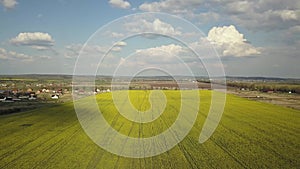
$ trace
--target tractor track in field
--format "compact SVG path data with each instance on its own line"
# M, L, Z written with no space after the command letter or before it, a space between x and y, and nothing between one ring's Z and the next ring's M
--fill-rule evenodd
M143 133L143 123L139 123L139 138L144 138L142 137ZM143 102L140 106L140 110L143 110L141 109L143 105L147 103L148 100L146 99L148 94L150 93L144 93ZM168 164L167 165L165 164L163 165L169 166L173 166L170 164L172 164L168 158L167 161ZM151 125L152 131L152 137L156 135L154 135L154 130L153 125ZM142 160L144 159L139 159L140 163L140 168L143 168L142 164ZM164 139L164 145L166 148L167 146L167 140ZM143 147L144 153L145 155L145 150L146 152L144 145ZM169 153L170 154L168 150L166 153L169 157ZM165 122L161 119L160 118L161 123L163 123ZM156 145L163 146L163 145L159 145L157 141L156 144ZM154 119L153 114L152 112L152 119ZM150 110L153 111L153 110L154 109ZM157 134L156 132L155 134ZM153 147L155 148L155 146ZM153 150L155 151L155 149Z
M16 152L23 147L33 142L38 138L43 135L44 135L44 132L40 132L42 133L38 133L41 135L38 135L35 137L29 140L22 144L18 145L15 149L15 150L9 152L9 151L5 153L0 156L0 160L4 159L7 155L11 154ZM43 128L46 126L49 126L45 123L46 124L38 127ZM11 144L6 147L9 147L15 143L11 143Z
M252 142L256 142L258 141L254 139L238 132L229 128L221 123L219 123L219 125L230 133L231 133L239 137ZM274 154L282 159L288 160L288 158L287 158L281 154L279 153L271 147L264 144L257 144L255 145L260 147L267 152L271 151ZM255 126L252 125L252 124L245 122L243 122L243 124L247 124L248 126L252 127L257 130L261 132L261 133L265 133L266 135L266 132L265 131L260 129ZM269 139L268 141L270 141Z
M143 138L142 135L143 135L142 130L143 132L143 123L139 123L138 138ZM139 110L138 108L139 111L142 110L142 106L144 105L147 100L145 99L147 95L144 95L143 100L142 98L142 103L140 105ZM138 123L132 122L131 128L130 129L127 135L130 137L131 132L132 133L134 125ZM115 164L114 168L118 168L118 164L120 159L120 156L118 156L118 158ZM141 168L143 168L142 165L141 159L139 158L140 169ZM143 149L145 155L145 148L143 145ZM127 141L130 138L127 138L126 143ZM122 149L121 151L122 153L124 149ZM137 116L136 118L138 118ZM132 162L134 162L133 160ZM123 105L124 107L124 104ZM133 164L132 165L133 167Z
M35 120L34 122L36 122L36 120L39 124L40 123L48 120L43 117L41 117L36 119ZM4 135L1 135L1 137L7 137L5 136L16 134L14 133L21 131L19 129L15 129L16 131L15 132ZM20 123L17 121L19 120L12 120L14 121L10 121L10 123L14 122L18 122L18 124L17 124L14 126L18 125L19 127ZM33 113L29 113L27 116L27 114L23 114L26 115L26 119L27 118L33 115L31 114ZM49 126L46 124L42 125L39 127ZM37 124L33 123L33 125L35 125ZM31 121L30 123L32 123ZM8 146L10 146L9 144ZM41 119L43 120L40 120Z
M212 138L210 138L215 145L216 145L225 152L236 162L244 168L250 168L249 166L244 163L239 159L234 156L236 155L232 153L221 145L222 144L217 143L217 141Z
M221 145L216 142L216 140L214 140L211 136L210 141L211 139L213 143L218 147L228 154L234 161L240 165L245 168L250 168L240 160L234 156L234 154L232 153ZM188 136L186 136L185 139L187 139L191 144L192 142L192 141L190 137ZM194 126L192 126L198 130L196 131L201 131L200 129ZM198 143L198 140L197 141Z
M62 139L62 140L55 144L55 147L57 143L58 145L59 144L61 143L61 146L57 146L57 148L54 150L53 151L49 156L48 158L48 156L42 160L37 164L33 167L31 168L36 168L40 165L41 165L45 164L46 160L46 159L50 159L60 151L63 147L67 145L67 142L68 144L70 140L77 134L78 134L79 130L80 132L81 130L80 126L78 126L78 129L73 132L70 136L64 139ZM46 151L47 151L53 147L50 147L45 150Z
M254 125L253 124L246 121L243 121L233 117L234 116L226 115L224 116L227 117L227 118L232 120L233 121L237 121L243 124L245 124L254 129L264 134L266 134L270 135L277 138L281 138L279 136L269 132L267 133L266 132L266 131ZM267 124L269 123L263 123L264 126L268 125L269 126L271 126L270 128L272 127L276 127L276 125L269 125ZM288 134L291 135L296 138L297 136L290 133ZM230 131L232 131L236 133L237 133L236 131L232 130ZM225 127L223 128L227 128L222 124L221 125ZM229 128L226 129L230 130ZM270 141L272 140L267 140ZM248 139L250 139L249 137Z
M64 134L64 132L60 132L60 133L55 135L55 136L50 139L46 140L46 141L41 143L34 147L28 150L27 151L22 153L12 160L5 165L5 167L7 167L11 164L19 159L26 154L28 154L35 149L43 145L44 144L46 144L52 140L52 139L57 137L63 134ZM71 125L65 128L64 131L65 131L70 128L78 124L77 121L72 124L74 125ZM33 140L26 144L27 145L33 142L34 141L36 140L34 138ZM15 151L10 153L10 154L14 153L20 149L15 150Z
M93 160L90 160L90 161L88 165L88 169L89 167L93 168L96 167L101 160L103 156L102 154L101 157L94 157ZM113 141L114 137L115 136L111 137L107 137L110 133L110 129L108 129L103 136L103 138L101 142L105 142L109 144ZM110 127L114 128L117 123L118 120L121 115L120 113L117 113L112 120L111 124L110 122ZM118 129L114 129L118 132L120 131L123 126L123 124L121 124L121 125ZM126 100L124 100L122 104L122 106L124 106L126 102ZM96 159L96 163L90 162L93 161L95 161ZM119 158L121 157L118 157L117 161L119 161ZM115 166L117 163L116 161ZM130 131L131 132L132 128ZM104 151L106 151L105 149ZM123 151L122 149L121 151Z
M240 122L244 124L246 124L252 128L253 128L263 133L265 133L265 131L263 129L259 128L251 123L247 121L238 119L233 116L232 116L225 114L224 116L228 118L229 119L234 120ZM260 123L264 126L266 126L270 128L276 128L281 130L283 129L284 131L290 133L288 134L294 136L292 137L297 137L295 133L294 135L293 132L288 132L291 130L287 130L287 131L282 127L280 125L280 129L277 124L275 124L263 122L264 123ZM268 134L274 136L278 137L279 136L274 134L274 133L270 133Z
M129 151L141 156L149 151L157 153L163 150L180 137L184 128L188 128L195 118L193 113L198 109L195 123L185 137L171 149L161 154L146 158L128 158L109 153L104 149L92 144L90 138L86 136L76 118L68 112L73 111L68 107L61 106L57 109L51 109L30 112L12 117L0 119L4 138L1 142L4 149L0 151L0 168L15 168L19 167L42 168L49 168L53 167L62 168L68 167L107 168L190 168L194 169L203 168L291 168L299 166L297 151L299 145L297 136L299 115L297 111L275 108L258 104L255 112L254 103L236 98L228 98L234 100L228 105L216 130L206 143L201 145L199 141L199 135L203 128L203 123L208 117L207 113L211 104L207 99L209 95L204 95L204 102L199 103L199 107L195 107L196 103L191 97L183 97L177 92L163 91L167 99L167 103L164 110L151 125L131 121L121 114L112 102L111 94L103 95L104 100L97 99L98 106L107 122L117 133L112 134L105 128L97 139L101 139L104 145L111 145L116 144L115 151L122 153ZM148 102L158 104L154 107L150 107L149 111L152 115L146 116L153 119L156 111L163 108L163 99L156 97L150 100L149 91L133 91L132 104L141 113L149 107ZM151 143L139 145L121 146L129 144L130 138L146 138L155 136L166 131L175 123L182 108L183 118L176 130L170 130L170 138L164 137L159 140L154 139ZM117 93L116 100L122 109L128 110L128 102L122 93ZM83 115L90 111L88 104L83 102ZM117 140L116 134L122 134L129 137L121 141ZM82 119L89 122L93 117L86 115ZM86 127L91 127L98 123L89 123ZM5 131L4 122L10 129ZM33 123L32 126L18 125ZM144 118L139 115L134 118Z
M96 167L101 160L104 154L102 148L101 150L100 148L96 150L91 159L90 159L88 164L86 168L96 168Z
M219 123L219 127L220 126L226 130L230 133L231 133L239 137L245 139L243 140L254 141L255 143L255 140L254 140L249 137L245 135L241 134L238 132L234 130L230 129L223 124L221 123ZM282 159L288 160L289 159L283 156L275 150L269 146L268 146L261 144L257 144L255 145L260 147L267 152L271 151L274 155L275 154ZM246 124L250 126L263 133L266 133L262 130L261 130L246 122L242 123L245 124ZM226 152L229 152L229 150L228 150L220 145L220 144L217 143L216 140L212 142L216 143L215 144L224 150L226 150ZM208 117L204 114L200 113L198 113L202 116L206 118ZM194 126L199 131L201 131L198 127ZM235 158L234 156L231 157ZM210 140L212 138L211 136Z
M215 145L216 145L224 151L236 162L242 166L242 167L247 168L246 164L245 164L235 157L231 152L219 145L216 141L212 140ZM193 160L191 160L192 162L195 161L188 151L187 152L186 149L180 144L178 144L179 147L183 147L180 149L183 149L184 154L186 152L187 156L191 158ZM190 141L190 145L194 145L191 143L193 143L190 137L188 135L184 138L188 140L189 143ZM193 127L197 129L198 131L202 131L201 130L195 127L195 124ZM174 137L178 138L175 133L171 132L176 136ZM201 114L201 115L206 117L206 116L200 113L197 114ZM172 105L171 107L176 110ZM194 108L190 107L188 108L192 109ZM198 168L197 164L196 167ZM187 118L186 121L188 121Z
M134 123L133 121L130 129L127 135L129 138L129 136L131 133L133 129ZM115 163L114 168L117 168L117 166L119 163L119 161L121 157L119 156L118 155L117 161ZM124 146L120 151L121 154L124 150ZM124 144L126 144L127 141L129 139L127 138ZM118 131L123 127L121 126Z
M103 154L102 152L100 156L95 156L100 152L100 148L99 150L95 152L93 157L92 158L89 162L87 168L95 168L99 163L103 157L104 153ZM105 140L107 144L110 144L113 140L114 137L106 137L109 135L109 131L105 131L107 132L103 135L103 139L102 140ZM112 127L114 127L116 123L116 122L120 116L120 114L116 114L114 118L113 119L112 123L109 125ZM118 129L115 129L118 133L123 126L123 123ZM105 150L104 150L101 148L103 151L107 151ZM100 141L102 142L104 141Z
M188 162L191 168L196 168L198 169L198 167L195 163L195 160L191 154L186 150L184 146L179 143L177 145L184 156L185 158ZM170 131L175 139L179 140L179 138L175 132L171 130ZM161 120L165 125L165 126L169 127L168 123L162 118ZM175 107L171 106L170 107L176 111L178 111ZM165 141L166 143L166 140Z
M256 142L258 141L254 140L253 139L234 130L230 129L223 124L221 123L220 123L217 125L222 126L225 130L229 131L229 133L232 133L239 137L244 138L246 140ZM246 121L242 121L237 119L232 116L231 116L224 114L222 115L232 120L234 120L242 123L247 125L264 134L266 134L266 132L263 130L257 127ZM257 146L261 147L264 150L268 152L269 151L270 151L274 154L275 154L282 159L287 160L288 160L288 158L279 153L271 147L266 145L261 144L257 144ZM200 112L197 114L202 116L206 118L207 118L207 115L204 114ZM197 127L198 131L202 131L198 128ZM272 135L269 132L268 134ZM273 135L273 136L277 136L275 135ZM268 141L270 141L269 139Z
M230 129L224 125L220 123L219 122L219 126L220 126L226 130L230 133L234 134L236 136L244 139L245 140L254 142L256 141L247 136L243 135L238 132L231 129ZM261 144L256 144L256 146L258 146L267 152L269 152L270 151L278 156L283 159L287 159L287 158L283 156L279 153L274 150L270 147L268 146L264 146ZM225 148L221 146L217 143L216 144L216 140L213 142L220 147L222 147L222 149L226 149ZM194 126L198 131L202 131L199 128ZM206 117L206 116L202 114L202 116ZM227 149L226 151L228 151Z
M18 146L13 149L15 150L5 152L5 153L0 156L0 160L1 160L7 157L7 155L12 154L16 152L23 147L29 144L34 141L35 141L36 138L38 138L44 134L41 134L23 143L18 145ZM13 143L13 141L11 144L5 146L10 147L15 144Z
M193 139L188 136L186 136L185 139L187 141L191 144L188 144L195 148L197 148L197 146L195 146L195 140L194 142L191 140ZM186 150L184 151L187 151L184 145L182 144L178 144L181 146ZM212 169L213 167L209 162L208 164ZM200 168L196 165L198 164L194 164L198 167L196 168ZM195 161L196 161L194 158L192 159ZM199 144L197 141L196 144ZM191 156L192 158L192 155Z
M186 148L179 143L179 144L176 145L180 150L189 164L192 168L198 168L198 166L194 164L195 159L192 156L186 149ZM163 124L167 127L170 127L167 123L162 117L160 120L162 124ZM178 140L178 136L174 132L170 130L173 136ZM171 108L177 111L178 111L173 105L169 105ZM164 140L165 146L166 148L167 146L167 140ZM172 163L168 160L169 166ZM165 152L169 155L169 151ZM152 127L152 132L154 129L152 125ZM176 97L170 97L174 99ZM153 136L153 133L152 134Z
M229 128L224 125L220 123L219 125L221 126L230 133L231 133L239 137L249 141L256 142L256 140L249 137L234 130L229 129ZM233 159L239 164L245 168L249 167L243 163L238 159L227 149L223 147L216 141L218 140L211 140L213 141L215 145L219 147L229 155ZM289 159L284 156L283 156L271 147L266 145L258 144L257 146L261 147L261 148L267 152L271 151L271 152L282 159L289 160ZM264 130L257 127L246 121L242 121L238 120L240 122L249 126L250 127L251 127L263 134L266 132ZM184 148L180 147L181 151L186 154L184 154L188 161L190 155L185 153L186 151ZM235 117L224 115L226 117L233 120L237 120L238 119L233 118ZM199 114L204 117L206 118L208 117L204 114L200 112ZM175 109L175 107L171 105L172 109ZM165 121L163 121L166 125L167 126L168 126ZM202 131L200 130L198 129L198 131Z
M179 143L175 146L178 146L180 150L184 156L185 158L188 162L191 168L195 168L194 165L195 165L197 169L198 169L197 165L195 164L195 160L191 154L186 150L184 146L183 146ZM174 131L170 130L174 138L176 138L178 141L179 139L178 137L175 132L174 134ZM164 121L166 120L162 120L165 125L166 125L168 124ZM166 140L165 141L166 143Z
M274 154L282 159L287 160L289 159L287 158L281 154L279 153L271 147L264 144L257 144L255 145L261 148L267 152L272 152L270 153ZM232 133L237 136L245 139L246 140L253 142L257 142L257 141L252 139L252 138L245 135L240 134L237 132L228 128L223 125L221 125L224 129Z
M262 120L263 121L259 121L265 126L269 126L267 127L271 126L273 129L274 127L278 129L283 130L286 132L289 132L289 135L292 135L296 137L294 133L298 133L297 132L295 128L292 131L294 132L291 132L290 128L289 130L286 130L286 129L285 125L284 125L280 123L266 123L266 122ZM246 123L250 125L252 125L250 126L259 130L260 130L262 129L258 128L254 125L253 125L247 121L243 120L244 121L240 120L238 120L244 123ZM234 117L227 114L224 114L224 116L229 117L227 118L236 120L236 118L234 118ZM253 119L257 116L249 114L247 114L248 116L251 115L251 119L252 117ZM274 133L269 133L272 134ZM250 108L252 108L251 106ZM270 122L269 120L268 122ZM276 136L275 134L274 136Z
M10 123L17 122L18 121L16 118L14 119L2 124L0 124L0 128L4 126L10 125ZM33 114L30 110L29 112L20 113L17 115L21 116L25 116L22 118L30 116ZM8 114L6 115L0 115L4 117L6 116L15 115L17 114Z
M155 144L153 141L152 144L149 146L152 146L151 149L154 153L155 155L156 153L156 149ZM154 128L155 130L154 125L152 122L151 127L151 136L154 136L155 135ZM153 164L154 158L152 155L151 160L151 168L153 168ZM152 119L154 119L153 113L152 114ZM151 110L153 111L153 109Z
M103 150L101 149L97 149L97 151L95 151L94 155L93 155L91 160L89 160L89 162L87 166L87 168L96 168L96 167L101 160L104 154L105 153L101 153L99 152L103 152ZM104 107L109 105L109 103L105 105L100 105ZM99 153L101 154L100 156Z

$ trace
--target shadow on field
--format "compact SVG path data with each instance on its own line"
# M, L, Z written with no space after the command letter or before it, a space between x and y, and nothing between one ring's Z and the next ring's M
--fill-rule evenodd
M0 102L0 115L5 115L9 114L18 113L26 111L40 108L45 107L51 107L60 105L60 103L50 103L32 102L14 102L8 103L4 102Z

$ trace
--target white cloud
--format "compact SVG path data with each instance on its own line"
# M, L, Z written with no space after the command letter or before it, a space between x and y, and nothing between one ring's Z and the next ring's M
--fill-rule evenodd
M105 31L103 34L103 36L105 36L111 38L121 38L125 36L123 33L119 32L115 32L111 30L107 30L109 31Z
M300 25L299 25L297 26L296 26L289 28L289 32L292 33L298 33L296 34L300 33Z
M213 6L212 8L208 8L210 4L210 1L202 0L161 0L157 2L146 2L140 5L139 9L143 11L154 12L164 12L177 15L178 16L185 18L190 21L193 21L194 24L200 24L211 23L218 20L220 18L218 10L212 10L214 9L218 9Z
M226 4L226 9L225 9L228 13L233 14L238 14L243 13L248 11L249 13L252 9L253 11L253 3L255 2L247 1L233 1L231 2Z
M51 36L47 33L37 32L25 32L23 33L19 33L18 36L10 40L10 43L17 45L29 46L33 48L41 50L45 49L49 49L50 47L54 45L54 41Z
M110 0L109 3L111 5L114 7L126 9L131 7L130 3L128 1L122 0Z
M275 11L274 14L280 16L283 21L292 20L297 20L298 18L296 11L292 10L278 10L280 11Z
M186 13L190 11L191 9L194 10L194 9L199 7L203 2L202 0L163 0L158 2L154 2L148 3L149 2L144 3L141 5L139 7L140 10L154 12L166 12L178 14Z
M252 30L268 30L268 31L276 29L287 29L292 26L299 25L300 11L299 9L300 5L300 1L296 0L283 1L281 0L263 0L265 1L257 0L246 0L242 1L219 1L214 3L215 6L223 6L223 8L218 12L231 19L238 24Z
M27 55L22 53L18 53L13 51L9 51L8 53L8 57L18 60L21 60L28 61L32 60L32 56Z
M208 34L208 40L215 43L219 45L221 45L225 43L234 43L245 42L246 40L245 38L244 40L244 35L239 33L236 29L235 26L231 25L230 26L218 27L214 27L211 29L210 30Z
M184 48L182 46L174 44L170 44L168 45L164 45L156 47L149 48L143 49L137 49L135 53L137 54L140 62L149 63L156 63L160 64L165 63L172 63L176 62L177 58L178 57L184 52L185 52Z
M65 48L64 57L68 59L76 58L78 56L81 49L83 45L79 44L73 44L65 46Z
M174 44L170 44L157 46L148 48L138 49L130 55L125 57L114 57L116 61L112 61L110 62L106 61L101 67L109 65L114 66L108 69L112 68L113 72L117 75L133 75L137 73L149 73L154 75L157 74L163 74L164 71L170 74L190 74L189 69L187 69L187 62L186 65L181 57L185 52L186 48L180 45Z
M112 32L111 35L111 37L115 38L119 38L124 37L124 34L116 32Z
M132 32L138 33L141 32L150 32L167 35L180 35L181 33L178 29L174 28L171 24L164 22L157 18L152 21L154 22L148 21L145 19L138 19L135 21L127 23L124 25L127 31Z
M209 32L207 38L212 44L216 45L216 47L220 50L221 50L223 56L234 56L238 57L245 56L256 55L260 54L260 51L247 42L247 40L243 37L245 36L236 30L235 26L231 25L229 26L217 27L213 27Z
M114 46L111 50L111 51L115 52L119 52L123 49L119 46Z
M0 48L0 59L4 59L4 60L8 59L7 55L7 51L3 48Z
M118 41L118 43L117 41L111 49L111 51L115 52L119 52L123 49L121 48L127 45L127 43L123 41Z
M120 41L114 44L116 46L126 46L127 44L127 43L123 41Z
M162 20L156 19L155 19L152 24L153 25L151 25L154 30L155 31L160 32L165 34L167 33L176 34L180 34L180 32L174 29L173 26L167 23L160 21Z
M7 51L6 49L2 48L0 48L0 59L7 60L11 60L26 61L32 61L33 59L33 57L22 53L20 53L13 51Z
M164 55L166 53L168 53L172 55L177 55L178 53L183 51L183 47L179 45L171 44L169 45L164 45L157 47L142 49L138 49L137 48L136 53L140 53L140 52L145 55L149 56L153 55L157 55L163 51Z
M300 0L290 0L286 1L278 0L244 0L240 1L226 0L182 0L161 0L157 2L146 2L140 5L139 9L143 11L158 12L165 12L174 14L182 16L189 20L193 20L193 23L210 23L213 21L232 21L239 25L255 31L260 30L289 29L287 28L294 26L299 25L300 11Z
M193 19L197 20L196 21L196 22L203 23L209 23L219 20L221 18L220 14L219 14L215 12L206 12L204 13L191 13L187 14L187 17Z
M84 49L82 44L72 44L65 46L64 57L68 59L73 59L78 57L79 55L80 54L84 56L84 57L88 57L101 56L99 55L103 54L108 51L109 48L107 47L96 45L86 45L85 44Z
M288 45L289 47L294 46L298 48L300 45L300 25L295 26L289 28L289 29L278 35L281 36L278 38L282 40L281 41L285 43L283 46Z
M15 7L18 3L16 0L0 0L0 3L7 9L11 9Z

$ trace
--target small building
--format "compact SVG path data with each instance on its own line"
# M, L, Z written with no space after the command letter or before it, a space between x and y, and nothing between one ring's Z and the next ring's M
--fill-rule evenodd
M26 96L22 95L17 98L22 99L28 99L30 97L28 95L24 95Z
M12 97L8 96L9 97L5 97L7 98L3 101L1 102L14 102Z
M36 100L37 98L33 96L31 96L27 99L30 100Z
M2 101L2 102L6 100L6 97L2 96L0 96L0 101Z
M12 97L8 96L7 98L6 96L6 101L12 101L14 99Z
M16 97L12 97L14 98L11 100L16 101L21 101L21 99Z
M18 91L18 89L14 89L13 91L12 89L12 93L15 95L17 95Z
M60 97L57 95L52 95L51 98L54 99L58 99Z

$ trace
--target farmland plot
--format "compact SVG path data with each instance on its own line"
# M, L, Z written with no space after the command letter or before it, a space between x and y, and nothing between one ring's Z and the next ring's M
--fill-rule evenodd
M44 108L15 114L0 116L0 168L130 168L300 168L300 111L264 103L248 100L231 95L227 95L226 106L222 119L217 129L210 139L203 144L199 144L199 135L207 116L211 100L211 91L199 91L200 103L199 112L195 124L184 140L168 151L156 156L144 158L127 158L110 153L96 145L85 133L78 121L72 103L65 103L59 106ZM163 110L162 114L149 123L139 123L128 120L119 112L112 99L112 93L101 94L96 96L99 109L110 126L120 133L135 138L148 138L159 134L167 130L175 121L182 106L180 102L181 98L180 91L164 91L165 99L161 98L159 92L151 95L151 91L137 91L129 91L129 98L131 103L136 110L149 113ZM122 110L129 109L125 98L122 92L114 93ZM113 136L108 135L101 139L106 139L108 143L116 141ZM186 102L192 111L198 109L193 106L193 101ZM88 111L90 98L86 98L86 103L84 109ZM163 143L157 143L157 147L165 147ZM167 100L166 105L162 104L163 100ZM144 147L146 152L150 147ZM186 92L198 92L196 91L182 91Z

